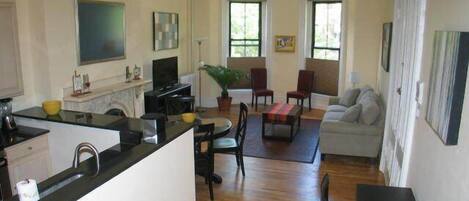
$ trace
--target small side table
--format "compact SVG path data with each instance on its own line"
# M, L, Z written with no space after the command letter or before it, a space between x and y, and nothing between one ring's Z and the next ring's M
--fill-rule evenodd
M356 200L359 201L415 201L415 198L411 189L409 188L394 187L386 186L370 185L362 184L358 184L357 189Z

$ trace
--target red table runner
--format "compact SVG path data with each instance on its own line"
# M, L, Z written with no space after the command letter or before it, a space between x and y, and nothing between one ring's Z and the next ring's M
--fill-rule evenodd
M289 113L291 112L294 107L294 105L287 104L283 103L275 103L269 110L265 112L267 114L267 118L269 121L286 122L288 118Z

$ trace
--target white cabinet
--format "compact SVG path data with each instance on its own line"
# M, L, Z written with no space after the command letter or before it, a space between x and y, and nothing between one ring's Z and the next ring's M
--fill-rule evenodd
M16 194L15 184L18 182L25 179L35 179L38 183L45 180L49 178L51 171L51 165L48 144L48 135L46 134L34 138L16 145L6 148L5 151L8 162L8 170L13 194Z
M0 99L5 98L18 96L23 95L23 88L22 73L21 69L19 48L18 37L18 33L16 15L16 8L15 3L11 2L5 2L7 3L0 2L0 71Z

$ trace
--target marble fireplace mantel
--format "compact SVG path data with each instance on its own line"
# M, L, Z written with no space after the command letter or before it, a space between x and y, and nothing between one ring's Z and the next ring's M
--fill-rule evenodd
M71 110L103 114L112 109L120 109L129 117L139 117L144 114L144 90L146 85L152 82L151 80L137 80L129 83L119 82L94 88L91 88L91 93L76 97L71 96L69 92L63 99L64 103L64 109Z

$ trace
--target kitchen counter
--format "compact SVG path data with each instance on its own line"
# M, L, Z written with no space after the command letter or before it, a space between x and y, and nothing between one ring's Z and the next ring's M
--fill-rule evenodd
M0 131L0 150L4 150L3 149L20 143L26 141L35 137L40 136L49 132L49 130L42 129L29 127L25 126L17 126L18 129L14 131L8 132Z
M87 113L74 111L64 110L60 111L58 115L50 116L45 113L41 107L34 107L13 113L14 116L34 119L75 125L119 131L121 134L121 143L139 144L143 134L143 121L139 119L133 118L124 117L107 115L101 114Z
M51 186L76 173L85 173L85 176L49 195L40 200L77 200L89 193L145 158L154 153L166 145L179 137L191 129L194 125L181 122L182 121L167 122L165 133L157 133L158 139L155 144L143 143L135 143L135 136L143 137L143 120L131 118L71 111L62 110L58 116L47 116L39 106L14 113L14 116L54 122L68 124L113 130L121 132L121 143L101 152L100 157L101 170L98 176L90 176L94 173L95 167L95 157L92 157L80 163L79 169L69 168L61 172L38 184L39 192L40 193ZM130 134L132 143L123 139L129 138ZM19 200L17 196L10 200Z

